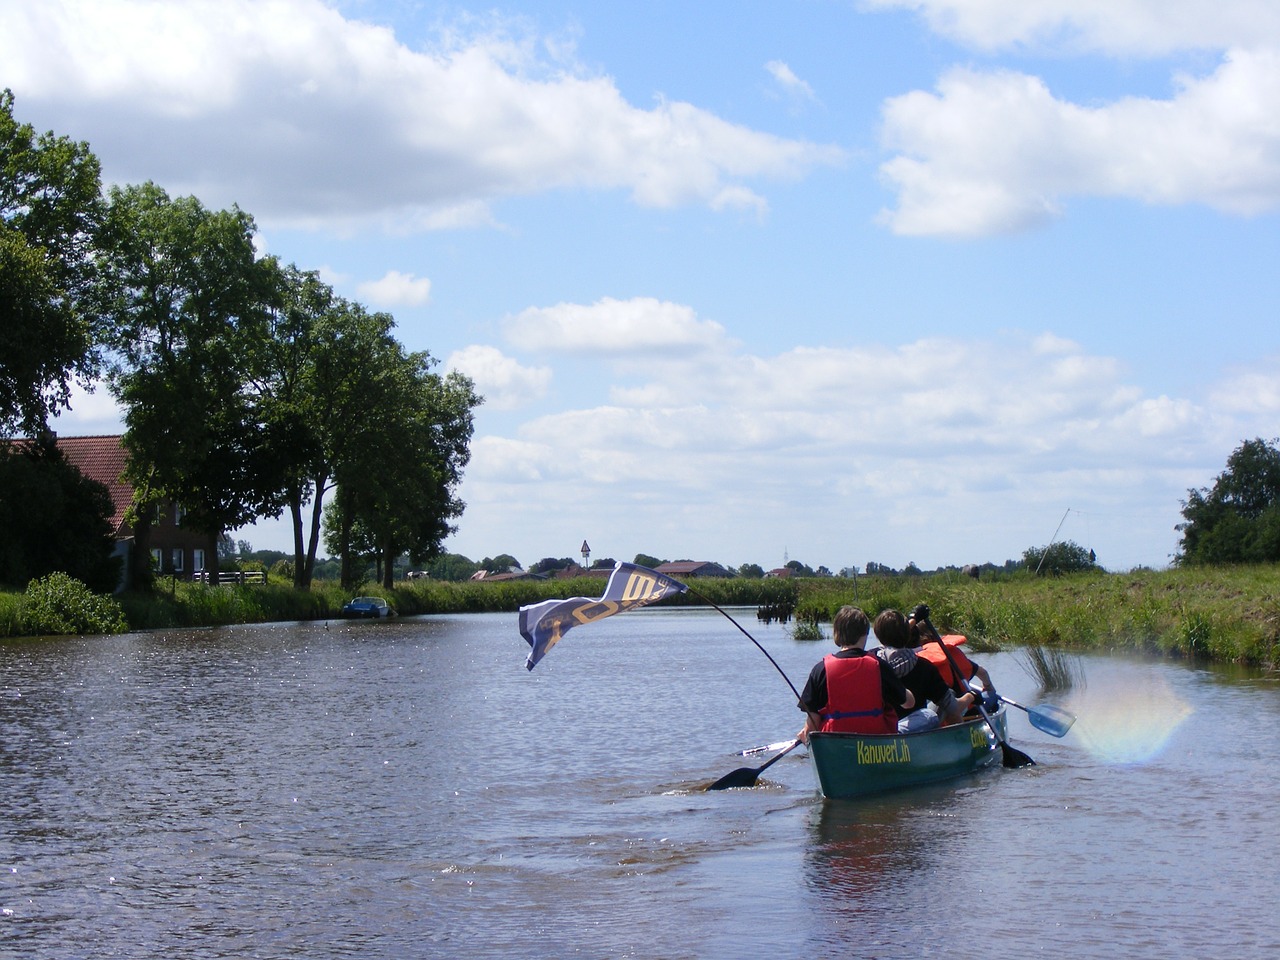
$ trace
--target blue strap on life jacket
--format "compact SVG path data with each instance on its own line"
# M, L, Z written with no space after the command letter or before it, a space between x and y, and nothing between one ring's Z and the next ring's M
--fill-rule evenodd
M833 720L854 717L867 717L880 716L885 713L884 708L861 711L825 711L819 714L825 720Z

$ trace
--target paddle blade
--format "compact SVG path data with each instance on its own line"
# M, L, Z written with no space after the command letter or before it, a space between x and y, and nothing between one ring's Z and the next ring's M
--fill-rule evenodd
M719 790L735 788L748 788L754 786L762 772L802 744L797 738L787 747L758 768L739 768L724 776L707 787L707 790Z
M737 769L722 777L707 787L707 791L739 788L747 788L755 786L760 773L760 769L743 767Z
M1028 709L1028 716L1031 723L1034 727L1055 737L1061 738L1067 733L1076 720L1075 716L1069 712L1052 704L1043 704Z
M1029 755L1020 751L1013 747L1005 741L1001 741L1002 755L1002 765L1007 768L1016 768L1037 764Z

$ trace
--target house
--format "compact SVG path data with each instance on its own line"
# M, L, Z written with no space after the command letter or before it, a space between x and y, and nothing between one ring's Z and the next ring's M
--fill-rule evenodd
M660 564L655 568L656 572L675 578L711 577L726 578L731 576L730 572L718 564L705 561L677 561Z
M158 575L186 580L205 570L212 558L208 554L211 539L207 534L187 529L182 524L183 508L175 503L157 505L137 530L124 517L132 503L134 489L123 477L127 461L127 453L120 435L78 437L57 437L56 444L66 460L83 475L104 485L111 496L114 511L110 519L117 543L116 554L124 559L122 570L134 569L133 551L140 545L151 554L151 569Z

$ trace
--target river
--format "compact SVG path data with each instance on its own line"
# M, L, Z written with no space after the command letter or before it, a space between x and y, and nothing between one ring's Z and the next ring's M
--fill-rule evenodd
M822 802L803 749L772 765L757 789L705 793L706 783L749 761L734 751L791 736L802 720L786 681L739 631L715 611L645 609L574 630L530 673L514 615L487 614L142 633L105 637L0 641L0 958L563 958L916 957L1229 958L1272 956L1280 947L1274 900L1280 885L1280 811L1275 772L1280 683L1253 673L1115 656L1081 657L1082 681L1060 702L1081 718L1064 740L1051 739L1014 710L1009 735L1038 765L985 771L961 780L860 802ZM734 611L797 686L830 643L794 642L787 628ZM1017 651L978 656L1007 696L1034 703L1037 687Z

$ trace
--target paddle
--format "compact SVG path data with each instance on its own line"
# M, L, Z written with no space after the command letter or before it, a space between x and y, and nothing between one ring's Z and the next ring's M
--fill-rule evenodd
M777 742L755 746L737 752L737 756L753 756L764 753L772 752L786 747L794 741L791 740L785 740Z
M1055 737L1061 738L1067 733L1076 720L1075 715L1055 705L1048 704L1032 707L1028 707L1000 694L999 699L1003 702L1020 709L1028 713L1031 724L1037 728Z
M753 787L763 771L800 745L801 741L797 738L788 746L758 768L751 768L747 767L739 768L722 777L707 787L707 791L737 788L744 788Z
M1002 751L1002 763L1007 769L1031 765L1035 765L1035 761L1028 755L1012 747L1001 734L983 705L980 696L975 693L975 705L1000 744ZM922 622L929 628L951 667L953 674L969 692L973 692L954 659L949 649L926 615Z

